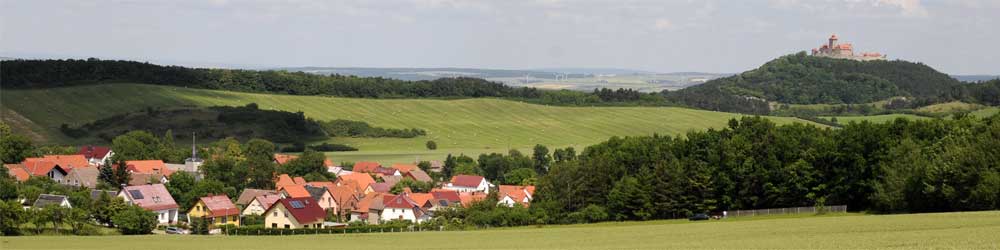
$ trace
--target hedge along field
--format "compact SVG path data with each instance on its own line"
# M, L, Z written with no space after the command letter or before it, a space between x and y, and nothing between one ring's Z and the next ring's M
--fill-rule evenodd
M668 135L682 134L688 131L725 127L729 119L744 115L673 107L565 107L539 105L489 98L448 100L426 99L365 99L247 93L137 84L104 84L50 89L3 90L3 106L27 118L39 127L32 130L44 135L53 143L86 143L68 139L57 130L64 123L75 126L119 113L142 110L146 107L209 106L223 105L230 106L257 103L260 108L290 111L302 111L309 117L320 120L341 119L365 121L374 126L397 128L419 128L427 130L427 136L406 139L396 138L333 138L329 142L347 144L359 148L361 152L335 153L334 161L342 161L335 155L344 155L347 161L365 159L390 161L411 160L423 155L422 159L441 159L448 153L475 155L485 152L505 151L510 148L527 149L537 144L558 147L574 146L578 149L614 136L645 135L656 133ZM794 118L771 117L777 123L808 122ZM425 149L426 140L435 140L438 146L436 152Z
M55 236L27 237L6 237L1 240L3 249L17 250L40 249L133 249L140 245L160 249L375 249L390 246L394 249L997 249L1000 245L1000 211L979 212L889 215L770 216L695 222L676 220L637 222L617 222L579 225L507 228L469 231L423 232L282 236L207 236L171 235L75 237Z

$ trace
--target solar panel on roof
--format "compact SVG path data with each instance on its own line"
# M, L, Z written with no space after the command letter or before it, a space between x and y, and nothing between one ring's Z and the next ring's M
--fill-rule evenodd
M439 200L439 204L442 206L448 206L448 201L446 200Z
M291 201L290 204L293 208L298 209L304 208L304 206L302 202L300 201Z
M133 199L142 199L144 198L142 194L139 190L129 190L129 194L131 195Z

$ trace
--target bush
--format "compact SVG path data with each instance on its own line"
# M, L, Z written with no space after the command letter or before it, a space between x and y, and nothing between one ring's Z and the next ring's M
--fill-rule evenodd
M435 141L427 141L426 144L427 149L431 150L435 150L437 149L437 145Z
M149 234L156 226L158 222L156 218L156 214L137 206L129 206L129 207L116 214L112 218L112 220L122 234L128 235Z
M567 216L571 223L590 223L604 221L608 219L609 217L607 209L601 206L592 204L576 212L571 213Z
M325 152L350 151L358 151L358 149L353 147L342 144L338 144L322 143L323 144L309 146L309 148L316 151Z

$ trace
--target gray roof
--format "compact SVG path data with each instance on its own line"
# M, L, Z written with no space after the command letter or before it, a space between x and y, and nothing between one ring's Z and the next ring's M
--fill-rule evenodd
M433 180L427 173L421 170L417 169L416 169L409 172L408 175L412 176L416 181L427 182L432 182Z
M308 185L304 185L305 189L309 192L310 196L315 200L320 200L325 192L327 192L327 188L325 187L315 187Z
M68 200L67 196L46 194L41 194L35 202L33 206L37 208L41 208L50 205L61 205L63 201Z

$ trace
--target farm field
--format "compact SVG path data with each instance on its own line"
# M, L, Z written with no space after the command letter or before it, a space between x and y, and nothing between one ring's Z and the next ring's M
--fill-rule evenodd
M58 129L61 124L78 125L124 112L137 111L149 107L202 106L258 104L260 108L303 112L308 117L320 120L343 119L365 121L374 126L397 128L421 128L427 131L427 136L407 139L393 138L333 138L331 142L351 145L362 150L357 152L332 153L334 161L355 161L360 159L384 161L403 161L443 159L447 153L474 155L486 152L504 152L510 149L528 149L539 143L551 148L573 146L578 149L614 136L647 135L655 133L666 135L678 135L690 131L724 127L729 119L744 116L738 114L669 107L563 107L538 105L512 101L485 98L452 100L410 99L365 99L245 93L138 84L106 84L50 89L16 90L2 90L3 107L25 118L13 126L20 131L31 130L41 142L56 143L86 143L72 140L62 135ZM794 118L772 117L779 124L805 121ZM434 151L427 150L423 144L429 140L437 141L438 149Z
M47 249L109 249L134 249L136 242L159 249L328 249L335 245L337 249L371 249L390 245L397 249L916 249L997 249L1000 244L1000 211L978 212L893 215L834 215L818 216L810 215L762 217L693 222L683 220L607 223L580 225L508 228L475 231L387 233L332 235L282 236L207 236L165 235L83 237L52 236L24 237L4 237L1 248L10 250Z

